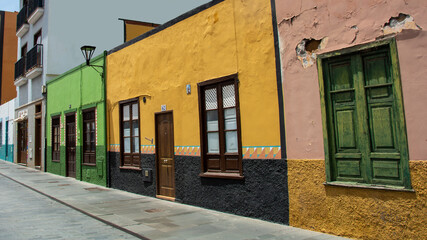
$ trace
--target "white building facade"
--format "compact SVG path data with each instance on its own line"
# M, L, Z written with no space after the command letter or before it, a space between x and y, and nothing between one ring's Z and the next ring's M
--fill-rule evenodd
M0 159L9 162L13 162L13 156L14 138L13 132L14 134L14 129L15 99L10 100L10 101L0 105Z

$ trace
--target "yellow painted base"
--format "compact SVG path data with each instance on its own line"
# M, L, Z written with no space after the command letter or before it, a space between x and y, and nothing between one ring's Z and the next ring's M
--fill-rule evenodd
M288 177L290 210L290 225L306 229L359 239L427 239L427 229L426 225L427 215L427 161L410 161L410 170L412 185L415 192L400 192L385 190L350 188L322 185L325 181L325 167L324 160L288 160Z

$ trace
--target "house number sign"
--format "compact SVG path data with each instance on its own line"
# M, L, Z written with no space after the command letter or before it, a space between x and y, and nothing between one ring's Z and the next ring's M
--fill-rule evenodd
M166 111L167 107L166 109L166 105L161 105L161 111Z

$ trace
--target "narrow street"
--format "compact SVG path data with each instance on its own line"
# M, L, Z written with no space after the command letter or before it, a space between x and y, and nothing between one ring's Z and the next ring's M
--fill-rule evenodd
M345 239L339 237L259 220L219 212L139 195L118 190L105 188L77 180L39 171L11 163L0 161L0 203L2 207L0 211L0 239L122 239L196 239L307 239L316 240Z
M14 239L18 240L25 239L138 239L131 235L107 225L73 209L48 198L21 185L5 177L0 175L0 190L1 194L0 201L1 206L3 206L0 210L0 239L5 239L10 240Z

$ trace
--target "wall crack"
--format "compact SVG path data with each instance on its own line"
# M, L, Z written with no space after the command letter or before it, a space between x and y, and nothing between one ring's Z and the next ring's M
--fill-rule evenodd
M358 36L359 32L359 30L357 26L358 25L355 25L351 27L351 30L355 30L355 32L356 30L355 35L353 39L350 43L351 44L353 44L356 40Z
M284 23L289 23L287 24L292 25L293 23L299 16L308 11L315 10L317 10L317 6L314 7L309 9L306 9L302 11L298 14L294 15L291 17L282 19L279 23L278 25L280 26Z

